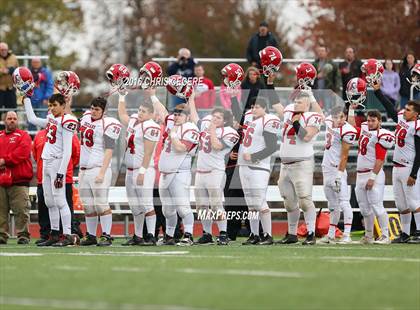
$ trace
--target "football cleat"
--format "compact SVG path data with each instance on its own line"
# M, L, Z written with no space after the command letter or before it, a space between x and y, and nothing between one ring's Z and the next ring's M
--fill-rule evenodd
M97 245L97 240L96 236L90 235L91 234L86 234L86 235L81 241L80 245L83 246Z
M276 242L276 244L293 244L298 242L298 238L297 235L288 234L288 232L285 237L282 239Z
M97 246L111 246L112 244L112 242L113 238L109 235L108 235L105 233L103 233L100 238L99 243L98 241Z
M248 239L244 242L243 241L242 245L254 245L258 244L261 240L259 236L258 235L254 235L252 232Z
M218 246L219 245L228 245L229 243L229 238L227 236L226 232L221 232L219 236L218 236L216 240Z
M350 236L344 236L339 240L336 242L339 244L351 244L352 242L352 240Z
M407 243L412 244L420 244L420 230L417 230L414 235Z
M336 239L335 238L331 238L327 235L326 235L320 239L319 242L322 244L334 244L336 243Z
M382 236L378 238L378 239L374 241L374 244L390 244L391 242L390 238L388 236L382 235Z
M391 241L391 243L406 243L410 240L410 236L407 234L403 232L398 236L398 237Z
M25 237L19 237L17 241L17 244L24 245L26 245L30 243L30 239Z
M274 243L273 238L272 236L266 233L261 239L261 241L257 244L260 245L272 245Z
M159 239L159 242L158 240L157 245L161 246L162 245L167 245L171 246L176 245L177 242L175 241L174 237L172 237L168 235L165 234L163 238Z
M43 242L37 244L37 246L42 247L47 246L51 246L60 241L60 239L59 235L51 234L47 240Z
M125 246L129 246L142 245L144 243L144 239L140 237L139 237L134 234L132 238L129 239L125 242L120 245Z
M148 233L145 239L144 238L144 242L140 245L145 246L156 246L156 240L153 234L149 233Z
M306 238L302 243L302 245L315 245L316 243L316 238L314 232L313 232L309 234L308 234Z
M48 239L48 237L44 238L42 238L37 240L35 243L37 245L41 243L46 242Z
M204 233L202 237L199 238L197 242L195 242L195 244L202 245L213 245L214 243L213 239L211 234L207 233Z
M189 233L184 233L184 235L182 239L175 245L182 246L192 246L194 244L192 235Z
M75 239L74 235L68 234L70 235L66 235L57 242L52 245L54 247L63 247L72 246L76 245L77 240Z
M373 244L374 242L373 238L371 237L364 236L360 239L359 243L360 241L360 244L368 245L369 244Z

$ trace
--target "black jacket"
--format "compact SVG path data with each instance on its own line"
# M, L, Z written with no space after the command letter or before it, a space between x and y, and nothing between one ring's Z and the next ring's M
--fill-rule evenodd
M339 64L339 68L341 75L342 79L343 97L343 98L347 100L345 92L346 91L347 83L353 78L357 77L361 77L362 74L361 69L362 64L361 60L355 59L350 65L350 69L348 73L344 73L343 70L347 67L348 63L347 61L342 62Z
M260 38L259 33L254 34L251 38L248 45L246 53L246 57L249 63L256 62L259 68L260 66L259 50L259 46L263 48L267 47L268 46L272 46L277 47L278 44L276 39L272 33L270 32L269 31L266 37L261 37ZM260 40L262 40L260 45L259 42Z
M411 80L411 69L414 67L409 68L407 67L403 67L405 68L401 68L399 75L400 75L400 79L401 85L400 90L399 92L402 97L410 98L410 94L411 84L407 79ZM415 87L413 95L415 96L417 93L418 91Z
M194 77L194 72L195 62L193 58L189 58L187 63L181 65L178 61L173 63L168 67L167 72L169 76L176 74L178 74L186 78Z

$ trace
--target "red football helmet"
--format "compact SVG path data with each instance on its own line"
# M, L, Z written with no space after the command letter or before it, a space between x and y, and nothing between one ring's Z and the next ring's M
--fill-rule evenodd
M152 86L156 87L157 82L156 78L157 79L162 77L162 72L163 72L161 67L158 63L153 61L150 61L143 65L139 72L139 82L140 86L142 89L146 89Z
M365 79L369 85L375 84L376 82L381 80L384 69L382 63L375 59L369 59L361 65L361 71L365 74Z
M276 48L272 46L268 46L260 51L259 50L260 62L262 67L262 71L265 76L268 76L269 74L279 70L283 58L281 52Z
M71 71L60 71L56 77L54 86L62 95L67 97L72 96L77 94L80 88L80 82L79 78L76 73L75 73Z
M225 85L226 86L231 89L235 89L239 87L245 76L244 72L241 66L235 63L231 63L222 68L221 73L223 77L223 81Z
M417 62L411 70L411 79L410 83L416 85L416 87L420 88L420 64L418 63Z
M307 89L312 87L314 83L315 79L317 75L317 71L313 65L309 63L303 62L298 65L295 70L296 70L296 76L299 90L300 89Z
M30 97L33 95L33 90L35 87L34 79L32 74L30 70L26 67L19 67L14 70L12 77L13 79L14 86L19 92L22 95Z
M106 76L111 86L111 89L115 91L124 92L127 88L130 76L130 72L126 66L122 64L113 64L106 73Z
M349 102L353 105L363 105L362 103L366 100L367 92L367 87L366 83L363 79L359 78L352 78L347 84L346 91L346 95Z
M191 83L185 78L180 75L173 75L169 77L166 87L167 89L171 94L183 99L188 99L191 95L193 91L193 87Z

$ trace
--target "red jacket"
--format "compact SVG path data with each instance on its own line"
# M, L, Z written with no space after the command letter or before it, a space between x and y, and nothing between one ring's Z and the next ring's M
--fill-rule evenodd
M39 131L35 137L33 142L32 149L32 153L35 160L37 164L37 178L38 184L42 184L42 169L43 165L41 157L44 146L46 142L46 130L44 129ZM79 164L80 156L80 142L76 134L75 136L74 134L72 142L72 154L69 163L66 175L66 184L73 184L73 169Z
M213 82L209 79L203 76L202 83L196 84L194 85L195 93L195 104L197 109L208 109L213 108L216 99L216 95Z
M7 134L4 130L0 131L0 158L4 159L6 167L11 170L13 184L27 183L30 182L33 176L33 171L31 159L31 139L28 133L24 130L16 129L16 130Z

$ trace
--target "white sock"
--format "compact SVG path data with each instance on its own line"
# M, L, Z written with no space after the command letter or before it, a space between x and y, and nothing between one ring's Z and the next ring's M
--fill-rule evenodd
M401 224L402 228L402 232L407 233L405 234L410 235L411 223L412 216L410 211L409 213L404 214L400 214Z
M330 239L334 239L335 237L336 228L340 218L341 213L339 208L336 208L332 211L330 211L330 224L328 234L328 236Z
M59 230L60 220L60 213L58 207L51 207L53 208L48 208L49 217L50 221L51 230L55 230L57 231Z
M156 214L152 214L154 215L147 216L145 217L146 221L147 229L148 233L153 235L154 236L155 236L156 222Z
M219 233L223 231L224 232L228 231L227 230L227 220L225 219L223 220L221 220L217 221L218 229L219 229Z
M134 222L135 234L138 237L143 237L144 217L144 213L142 213L138 215L133 215Z
M316 211L314 207L310 207L304 214L305 221L307 226L308 234L313 233L315 233L316 213Z
M106 214L108 215L104 215L100 216L100 220L102 231L102 233L109 235L111 234L112 222L112 214Z
M269 234L271 237L272 233L272 224L271 213L270 209L269 209L265 212L260 211L259 214L263 230L263 232Z
M347 200L343 205L343 209L344 227L344 236L350 236L353 218L353 211L349 202Z
M96 236L97 227L98 221L98 216L86 216L85 218L87 230L88 234L95 236Z
M420 230L420 212L414 212L413 215L414 213L414 217L416 225L416 230Z
M372 213L368 216L364 216L365 232L365 236L370 238L374 238L373 237L374 221L375 217L373 213Z
M165 216L166 224L166 230L165 232L168 236L173 237L174 237L174 234L177 223L177 215L175 212L174 214L168 217Z
M300 211L299 209L295 209L295 210L287 212L288 226L288 234L295 235L297 235L298 222L299 222L300 215Z
M70 210L68 206L64 206L66 207L62 207L59 211L60 213L63 230L63 234L66 235L72 234L71 233L71 214Z
M192 234L193 232L194 216L192 212L191 212L184 216L184 218L182 220L184 228L184 232Z
M206 219L202 219L204 220L201 220L203 227L204 232L211 234L212 234L212 220Z
M389 237L389 231L388 224L389 220L387 212L386 211L377 217L382 233L383 236Z
M253 218L249 220L250 223L251 233L255 235L256 236L260 235L259 234L259 219L255 219Z

